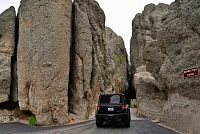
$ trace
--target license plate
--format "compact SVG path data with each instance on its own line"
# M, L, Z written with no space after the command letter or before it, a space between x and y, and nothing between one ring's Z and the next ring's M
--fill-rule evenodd
M114 111L114 108L108 108L108 111Z

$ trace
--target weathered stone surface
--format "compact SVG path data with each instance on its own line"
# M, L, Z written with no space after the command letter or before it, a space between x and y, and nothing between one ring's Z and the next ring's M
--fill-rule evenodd
M144 10L141 14L137 14L133 20L133 33L131 41L131 47L130 56L132 67L132 72L135 73L134 77L132 82L133 82L137 92L136 96L138 104L138 115L154 119L160 119L163 107L165 103L165 93L162 89L159 82L158 76L162 62L162 58L163 54L161 52L160 47L158 43L158 38L159 32L163 27L163 21L169 11L169 5L163 4L161 3L157 5L151 4L145 6Z
M168 103L165 103L161 120L161 122L179 131L180 132L187 134L199 134L200 130L199 125L200 127L200 121L199 119L200 115L199 110L200 112L200 101L193 99L189 99L186 97L181 96L180 93L174 93L170 95L167 102Z
M12 112L8 110L4 109L2 110L0 110L0 120L1 124L3 122L10 122L12 119Z
M2 13L0 15L0 103L5 102L9 100L9 96L11 93L11 71L11 59L14 54L15 44L15 28L16 16L14 7L10 7L10 8L6 10Z
M151 73L143 71L134 74L134 86L136 90L137 106L137 115L140 117L147 117L153 119L160 119L162 115L162 111L165 103L166 102L164 93L162 92L164 91L160 91L160 86L157 80L153 77Z
M22 0L20 6L18 15L19 23L19 40L17 54L17 71L18 77L19 105L21 110L29 110L35 115L40 125L60 124L64 124L68 122L67 115L68 117L68 84L70 64L70 57L71 35L71 20L72 4L71 0L61 0L57 1L45 0L40 1L36 0Z
M200 4L198 1L193 0L189 1L178 1L174 2L171 6L171 10L167 18L164 22L164 29L160 32L159 41L161 49L164 54L163 63L160 70L160 77L163 83L163 85L169 88L170 92L178 92L182 96L189 97L187 98L200 100L200 92L199 88L200 86L199 81L200 83L200 77L186 78L183 77L183 70L191 68L199 67L200 63L199 59L200 55L199 51L200 49L199 42L200 44L200 33L198 32L200 29L200 8L198 7Z
M161 4L156 5L152 4L146 5L142 14L137 14L133 20L132 25L133 34L132 34L130 50L130 59L132 66L132 70L134 70L139 67L145 65L147 70L155 75L159 73L159 69L161 62L162 53L160 51L159 44L158 46L157 39L158 33L162 28L162 23L166 16L169 10L169 5L160 3Z
M105 68L105 16L103 11L97 2L93 0L75 0L73 4L74 14L73 13L74 19L74 41L72 53L72 58L73 60L71 66L70 82L69 103L69 111L77 115L81 119L87 119L94 109L94 105L97 99L97 95L104 90L104 80L103 75Z
M113 93L111 92L119 93L123 93L123 92L128 90L128 65L127 54L123 39L119 36L115 34L113 30L107 27L106 27L105 33L106 31L106 54L105 56L110 60L106 60L108 61L106 69L106 75L108 79L107 87L106 88L104 92Z
M110 29L105 27L105 16L103 11L97 2L93 0L75 0L73 5L74 11L74 40L72 54L72 58L73 60L71 64L70 84L69 101L69 111L75 115L79 119L83 120L88 119L90 115L94 112L97 99L100 92L105 93L118 92L122 92L128 89L127 74L127 56L122 38L118 36Z
M191 0L189 1L185 0L181 1L177 0L169 6L170 7L166 6L165 10L161 10L160 17L156 19L153 17L156 23L156 31L152 37L152 30L150 26L155 23L147 23L149 19L143 19L152 17L144 17L145 12L152 16L150 12L152 12L152 5L146 7L143 14L138 14L133 21L133 32L131 54L132 59L131 60L133 68L135 66L132 70L142 70L141 65L146 65L146 70L152 73L153 78L158 82L160 86L158 89L164 93L164 98L167 100L160 104L163 108L162 113L152 112L159 117L161 121L169 126L178 130L184 133L189 133L198 134L200 131L199 127L200 123L198 120L200 117L199 113L200 105L200 89L200 78L199 76L188 78L184 78L183 71L190 68L199 68L200 63L199 59L200 55L199 51L200 49L199 45L200 41L200 4L198 0ZM147 95L144 90L151 87L149 85L143 86L141 82L138 83L142 86L136 86L137 91L141 89L143 90L141 95L144 99L139 103L139 110L147 105L155 105L159 100L155 102L149 101L145 101ZM148 80L145 80L143 76L139 76L144 83L148 83ZM146 39L150 40L153 39L153 42L147 43ZM155 115L145 114L151 118ZM137 79L139 73L135 74L135 79ZM151 111L155 111L156 107L152 107ZM145 26L148 30L143 30ZM146 36L151 34L151 38ZM163 97L160 93L159 97ZM141 103L143 100L145 103ZM153 47L151 47L153 43Z
M0 109L0 123L4 122L8 122L15 121L15 122L20 120L20 116L24 115L23 114L18 108L16 108L11 110L9 109Z
M200 126L200 122L197 120L200 116L197 111L199 111L200 107L199 102L200 104L200 77L184 78L183 73L184 70L190 68L199 68L200 64L199 58L200 56L199 49L200 51L200 4L198 0L182 1L176 0L170 7L170 12L167 17L163 23L164 26L162 30L159 34L158 42L159 42L162 53L164 53L163 62L159 73L161 84L163 89L165 89L168 93L169 102L165 106L165 113L164 115L168 117L162 120L172 127L176 128L180 131L186 133L191 133L196 134L200 132L200 128L195 126ZM174 118L178 119L173 123L169 123ZM173 114L166 115L168 111L172 111Z

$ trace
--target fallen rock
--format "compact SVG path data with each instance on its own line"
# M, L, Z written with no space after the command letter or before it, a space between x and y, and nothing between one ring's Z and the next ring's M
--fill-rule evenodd
M165 94L163 92L160 88L160 86L156 79L153 77L151 73L146 71L147 72L142 71L134 74L134 85L136 90L137 108L137 115L140 117L146 117L154 120L158 120L160 119L162 115L162 111L165 103L166 102L165 98Z
M19 24L19 40L17 52L17 62L18 86L18 92L19 106L21 110L30 110L36 117L39 124L42 125L64 124L68 123L68 84L70 65L71 32L72 0L66 0L53 1L45 0L41 1L35 0L22 0L21 3L18 14Z

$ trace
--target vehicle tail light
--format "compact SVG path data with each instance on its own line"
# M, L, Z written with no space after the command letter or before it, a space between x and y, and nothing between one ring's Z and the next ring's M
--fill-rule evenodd
M97 111L101 110L100 109L100 105L97 105Z
M122 108L123 110L127 108L126 107L123 103Z

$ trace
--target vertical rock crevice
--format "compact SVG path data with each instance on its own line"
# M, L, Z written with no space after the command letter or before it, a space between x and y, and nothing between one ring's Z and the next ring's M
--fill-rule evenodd
M19 22L17 17L16 16L15 27L15 42L14 53L12 57L11 58L11 85L10 90L11 88L11 93L10 98L11 102L15 102L14 103L18 102L18 86L17 71L17 50L19 35Z
M99 47L101 47L100 40L102 39L98 38L103 34L102 30L98 24L98 19L106 16L102 15L98 16L99 12L102 12L97 2L92 0L86 1L75 0L73 4L74 21L74 41L72 53L72 60L70 86L71 93L69 104L69 111L73 113L77 116L82 120L88 118L91 113L92 108L94 104L93 100L96 89L99 89L97 84L99 83L101 73L99 70L99 63L98 56L100 52ZM96 9L98 12L95 12ZM105 42L101 42L102 44Z
M74 31L73 35L74 37L72 55L71 69L70 74L70 81L69 85L70 89L69 100L69 110L76 118L81 120L88 119L91 114L94 113L96 103L100 92L105 93L121 93L128 90L127 73L128 62L127 59L127 54L124 45L123 39L115 34L111 29L107 31L105 25L105 16L103 11L97 2L93 0L75 0L73 4L73 15ZM115 36L109 37L112 33Z

